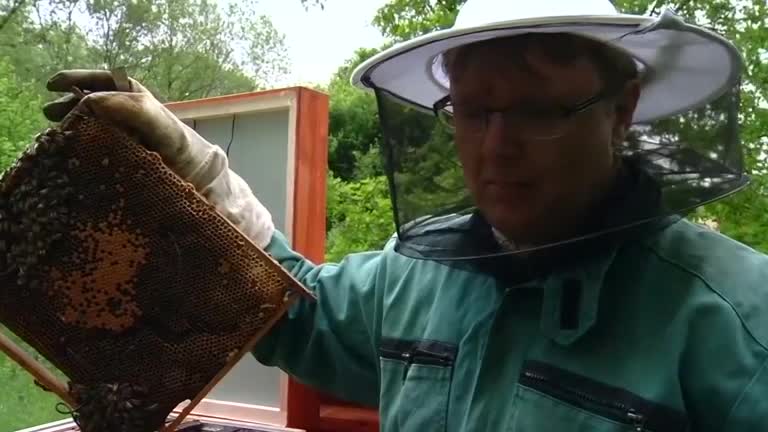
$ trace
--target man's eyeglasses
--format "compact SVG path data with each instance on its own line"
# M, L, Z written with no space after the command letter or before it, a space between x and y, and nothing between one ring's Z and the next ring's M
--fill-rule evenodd
M491 114L501 114L504 124L514 128L521 137L540 140L553 139L565 135L573 125L579 113L585 112L608 95L608 91L603 90L595 95L573 106L559 106L516 108L500 111L495 111L483 109L475 109L453 105L449 95L437 101L433 106L433 112L444 125L452 130L459 128L465 135L480 135L485 133Z

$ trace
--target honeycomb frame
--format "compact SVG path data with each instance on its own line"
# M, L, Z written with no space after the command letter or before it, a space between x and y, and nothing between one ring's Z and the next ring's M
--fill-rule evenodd
M83 432L113 430L133 432L173 431L238 361L246 355L299 297L314 298L292 275L225 218L190 185L171 171L156 152L150 151L126 131L97 117L80 103L60 124L41 133L0 179L0 322L40 353L68 378L68 393L63 399L73 401L72 414ZM187 400L186 408L168 424L167 419L173 410Z

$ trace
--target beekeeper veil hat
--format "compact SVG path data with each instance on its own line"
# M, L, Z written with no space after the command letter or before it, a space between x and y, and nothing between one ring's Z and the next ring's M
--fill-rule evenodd
M451 116L450 107L438 104L449 94L450 82L444 70L443 57L447 50L471 43L529 33L570 33L608 44L633 58L643 79L632 128L620 150L622 155L649 176L657 191L655 211L640 211L594 225L594 230L563 241L567 243L620 230L673 214L681 214L730 194L745 186L749 180L744 172L737 122L739 88L742 60L736 48L727 40L710 30L688 23L668 9L653 17L619 13L609 0L540 0L529 2L489 0L468 0L460 10L453 27L424 35L394 46L367 60L353 72L352 85L375 92L383 135L383 155L391 192L398 237L397 251L416 258L464 259L522 252L520 248L498 247L491 242L474 242L477 210L463 180L450 128L439 118Z

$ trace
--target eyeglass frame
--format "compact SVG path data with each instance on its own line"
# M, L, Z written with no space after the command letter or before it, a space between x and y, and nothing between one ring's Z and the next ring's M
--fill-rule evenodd
M559 106L561 119L566 120L570 119L579 114L586 111L594 106L599 102L609 97L615 92L606 88L604 88L592 96L572 106ZM451 96L448 94L434 103L432 109L434 114L438 119L442 123L451 130L455 130L455 126L446 123L439 114L443 112L452 117L455 116L444 109L451 103ZM505 114L513 109L505 110L484 110L484 120L483 131L487 128L489 116L495 113ZM564 132L558 135L543 137L538 137L533 139L546 140L562 137L566 133Z

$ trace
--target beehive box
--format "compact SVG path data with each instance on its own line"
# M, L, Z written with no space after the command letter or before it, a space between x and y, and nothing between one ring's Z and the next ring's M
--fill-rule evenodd
M297 294L312 297L295 279L233 226L194 190L166 167L157 153L146 150L133 136L78 106L62 123L38 136L34 143L0 179L0 322L36 349L69 378L66 396L83 431L150 432L175 428L223 376L285 312ZM183 401L191 401L175 420L165 427L169 413Z

